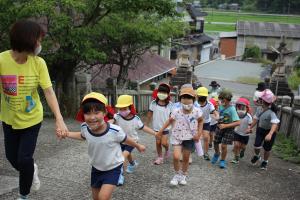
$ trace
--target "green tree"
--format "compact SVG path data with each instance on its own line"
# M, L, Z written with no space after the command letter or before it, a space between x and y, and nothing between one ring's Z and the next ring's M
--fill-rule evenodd
M103 65L111 64L119 66L119 70L117 79L118 85L124 86L127 80L128 72L128 68L135 68L140 56L143 54L153 46L168 45L168 38L180 35L184 33L184 23L174 21L174 18L168 18L160 19L160 16L155 14L137 16L135 13L124 13L112 14L103 20L100 24L101 49L107 57L106 62L102 62Z
M132 47L135 41L134 38L144 38L145 41L154 35L154 29L149 35L144 26L139 26L131 27L132 24L128 23L122 27L122 31L119 30L121 23L114 21L119 26L112 26L114 20L119 16L119 20L123 21L150 16L155 16L156 22L148 23L149 29L160 27L156 30L159 39L153 40L156 45L162 42L173 34L165 34L166 29L161 29L160 25L165 25L165 19L176 19L176 14L173 0L126 0L40 0L17 0L13 1L7 0L0 0L0 50L9 49L8 34L9 26L17 20L23 18L31 18L40 22L48 33L43 41L43 47L42 56L47 62L52 80L55 80L59 99L61 104L69 105L71 100L63 97L73 97L75 89L70 83L74 78L77 64L84 62L88 65L92 63L105 63L110 62L115 55L110 53L112 44L107 45L102 37L106 35L111 36L110 41L126 42L122 36L131 30L131 41ZM127 14L129 17L122 20L120 16L125 17ZM136 40L141 45L146 44ZM149 41L147 48L151 45ZM74 111L75 107L69 110ZM61 100L67 100L63 103Z

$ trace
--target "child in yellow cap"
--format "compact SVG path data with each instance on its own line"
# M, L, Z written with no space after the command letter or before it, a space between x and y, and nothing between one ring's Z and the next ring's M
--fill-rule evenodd
M204 141L204 156L203 156L205 160L209 161L210 159L208 152L209 148L210 136L210 130L211 114L213 114L213 117L216 119L220 118L218 113L215 109L214 105L210 102L208 100L208 89L204 87L199 87L196 92L197 94L199 106L203 113L204 122L203 127L203 131L202 133Z
M106 113L107 100L105 96L99 93L92 92L88 94L83 98L80 111L77 117L82 114L85 122L81 126L81 132L68 132L66 137L81 140L86 140L88 144L88 153L91 166L92 164L91 175L91 183L93 199L111 199L112 194L120 178L124 159L121 148L120 143L127 144L136 148L141 152L145 150L144 146L135 142L134 140L127 136L123 130L119 126L105 122L104 117Z
M152 129L144 125L140 118L138 117L134 107L133 98L132 96L128 95L122 95L117 98L117 103L115 106L118 110L118 114L117 112L114 116L114 123L120 126L128 136L130 136L137 143L139 139L138 135L137 130L142 130L150 134L155 136L157 134ZM123 144L121 144L123 155L125 159L125 161L128 160L129 164L127 165L126 172L129 173L133 173L138 164L136 160L133 159L132 152L133 151L135 147L131 145ZM124 177L122 172L118 185L123 185L124 183ZM124 168L125 170L125 166L124 164Z

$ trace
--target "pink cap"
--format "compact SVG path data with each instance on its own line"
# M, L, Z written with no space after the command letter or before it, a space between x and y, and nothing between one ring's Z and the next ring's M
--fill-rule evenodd
M267 89L259 93L258 94L259 98L260 98L266 102L269 103L273 103L276 99L276 98L272 91L268 89Z

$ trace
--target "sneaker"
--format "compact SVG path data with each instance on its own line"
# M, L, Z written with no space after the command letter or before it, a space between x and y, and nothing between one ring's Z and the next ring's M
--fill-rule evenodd
M212 149L212 144L209 144L209 149Z
M204 160L210 161L210 158L208 154L206 152L203 156L204 158Z
M220 164L219 165L221 169L225 169L226 167L226 161L224 160L220 160Z
M219 155L218 154L214 154L213 158L211 159L211 163L214 164L218 161L219 157Z
M254 166L256 164L259 159L260 161L260 156L256 155L254 155L251 160L251 162Z
M186 178L188 177L185 175L181 175L179 182L180 185L186 185L187 183Z
M135 160L134 159L133 164L131 164L129 163L126 170L127 173L133 173L136 168L138 165L137 161Z
M157 157L154 162L155 165L158 165L163 164L163 158L161 157Z
M171 154L169 149L168 151L166 151L164 155L164 159L166 159L170 158Z
M263 161L261 164L260 168L263 170L267 170L267 166L268 162L267 161Z
M38 175L38 167L36 163L34 163L34 171L32 184L31 189L34 191L38 191L40 188L40 181Z
M124 178L125 180L123 173L121 173L119 177L119 179L117 185L118 186L122 186L124 183Z
M20 197L16 200L28 200L28 197L26 196L20 195Z
M245 153L245 149L242 149L240 153L240 158L243 158Z
M231 160L231 163L236 164L240 163L239 162L239 160L235 159Z
M175 186L177 186L179 182L180 180L181 182L181 175L179 174L178 174L174 175L174 176L170 182L170 185Z

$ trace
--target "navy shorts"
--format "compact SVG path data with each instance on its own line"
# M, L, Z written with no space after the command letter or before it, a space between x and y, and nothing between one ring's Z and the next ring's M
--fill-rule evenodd
M262 128L258 127L257 126L256 135L254 146L255 148L259 148L264 147L262 148L266 151L271 151L273 145L276 137L276 132L274 132L270 141L265 141L265 138L267 134L268 134L270 130L266 130Z
M113 169L106 171L102 171L95 169L97 168L92 167L91 174L91 187L94 188L101 188L103 184L117 185L118 183L119 178L121 174L121 169L122 171L123 164L122 164L117 167Z
M195 144L194 140L186 140L182 141L181 145L183 149L184 149L188 150L192 152L195 151Z
M215 132L217 127L217 124L213 124L215 125L210 125L210 132Z
M249 140L249 136L243 136L235 132L234 133L234 141L237 141L243 144L247 145Z
M203 130L206 131L210 131L210 123L204 123L203 126Z
M130 153L136 148L125 144L121 144L121 148L122 152L127 151Z

